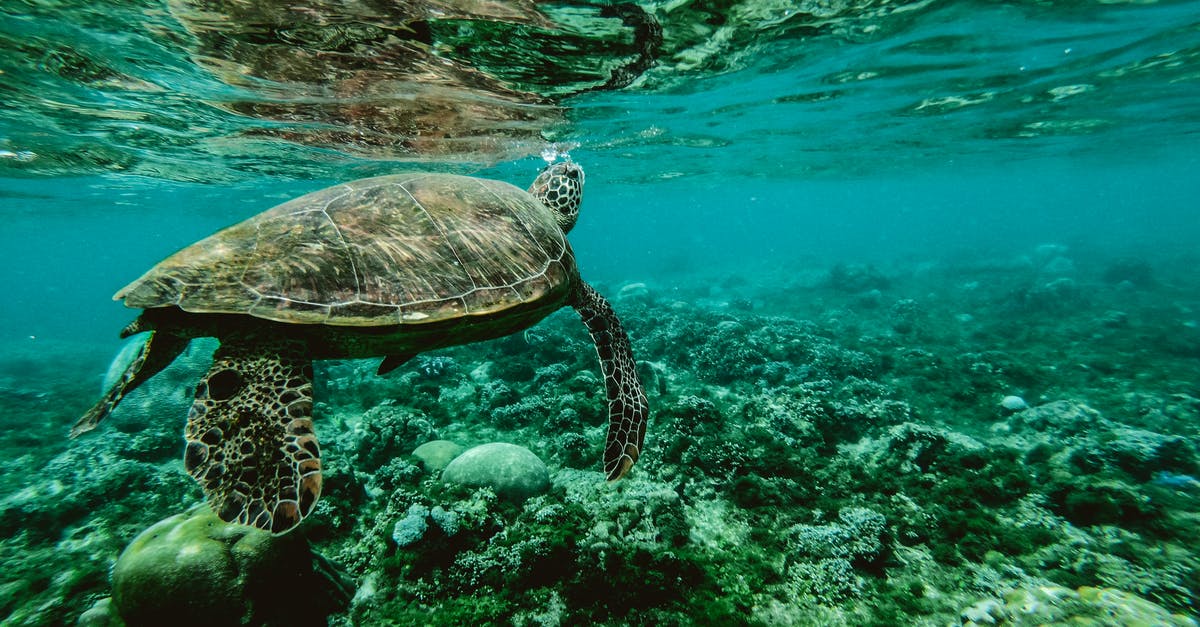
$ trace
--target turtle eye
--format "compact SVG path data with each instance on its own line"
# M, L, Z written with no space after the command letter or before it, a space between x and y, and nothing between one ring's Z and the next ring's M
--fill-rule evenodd
M582 168L573 162L566 161L551 166L553 175L565 179L564 183L568 181L577 185L582 185L583 172Z

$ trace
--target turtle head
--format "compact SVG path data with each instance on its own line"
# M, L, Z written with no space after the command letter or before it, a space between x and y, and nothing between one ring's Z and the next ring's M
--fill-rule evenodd
M566 234L574 225L578 216L585 176L582 167L571 161L565 161L548 165L534 181L528 191L543 204L554 212L559 226Z

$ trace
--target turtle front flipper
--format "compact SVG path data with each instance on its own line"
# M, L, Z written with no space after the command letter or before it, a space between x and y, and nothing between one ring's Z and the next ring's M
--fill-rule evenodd
M573 294L572 304L584 322L595 344L605 380L609 418L609 424L604 453L604 471L609 481L623 477L638 459L643 443L648 413L648 405L627 334L607 300L587 284L581 282Z
M225 521L249 525L278 534L292 530L311 512L321 493L320 453L312 422L312 364L299 343L242 337L223 339L212 366L198 386L185 431L185 468L201 485L214 511Z
M386 355L377 368L377 376L382 376L387 374L406 363L414 357L417 353L413 353Z
M69 436L73 438L93 429L106 417L110 414L126 395L169 365L187 346L189 338L166 331L151 331L149 336L134 359L129 365L118 380L97 403L74 424ZM143 331L141 317L127 327L122 338Z

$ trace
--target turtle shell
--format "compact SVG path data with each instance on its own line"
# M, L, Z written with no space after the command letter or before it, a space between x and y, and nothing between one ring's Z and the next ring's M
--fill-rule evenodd
M494 314L524 303L565 298L577 273L571 248L551 211L525 191L503 182L454 175L417 173L368 178L320 190L279 205L179 251L118 292L114 298L133 308L178 307L188 312L246 314L277 322L368 327L427 323L467 316Z

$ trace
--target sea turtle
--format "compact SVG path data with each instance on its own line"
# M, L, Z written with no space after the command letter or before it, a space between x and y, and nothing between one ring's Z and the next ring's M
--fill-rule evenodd
M384 356L377 372L386 373L422 351L499 337L525 329L567 304L576 309L594 341L605 380L609 420L603 467L609 481L623 477L638 458L642 446L648 407L627 336L609 303L580 277L566 234L576 222L584 181L583 168L568 160L545 167L527 192L503 182L449 174L407 173L364 179L320 190L284 203L200 241L168 257L113 297L142 312L120 335L150 332L144 347L105 396L74 425L72 437L93 429L129 392L171 363L194 337L214 337L220 341L210 369L197 386L185 429L185 465L221 519L284 534L310 513L321 492L320 454L312 420L312 360Z

